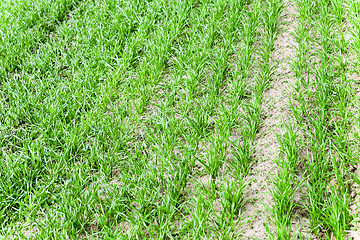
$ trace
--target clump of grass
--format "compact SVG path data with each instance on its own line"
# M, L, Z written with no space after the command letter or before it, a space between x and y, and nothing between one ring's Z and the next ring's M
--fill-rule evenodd
M298 133L295 125L287 125L286 134L277 137L281 147L280 155L276 162L278 168L278 172L272 180L273 188L272 186L271 192L274 202L273 206L269 209L272 215L272 219L275 226L275 234L270 237L274 239L292 239L293 233L291 227L291 221L294 217L294 208L297 206L294 199L294 193L300 189L301 182L297 176L297 173L299 165L299 153L302 146L299 146L297 142L298 137Z

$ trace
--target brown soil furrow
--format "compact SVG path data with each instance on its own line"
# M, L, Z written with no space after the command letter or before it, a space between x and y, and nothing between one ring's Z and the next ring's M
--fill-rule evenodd
M282 15L280 19L280 31L275 42L275 49L273 53L273 57L274 63L277 67L273 80L269 89L264 94L263 103L263 116L264 114L263 124L259 131L258 136L255 140L255 158L258 162L253 166L251 178L255 179L250 186L249 196L250 202L245 207L244 217L248 219L244 228L243 236L252 239L265 239L268 234L265 227L265 222L269 222L269 214L265 206L271 207L273 201L270 194L271 182L270 184L271 175L276 173L276 165L275 160L279 155L280 145L277 139L277 134L283 133L285 129L284 126L290 115L289 104L291 97L291 88L296 80L291 71L291 61L296 57L295 40L291 34L295 32L296 28L296 8L294 4L288 0L283 0L284 6Z

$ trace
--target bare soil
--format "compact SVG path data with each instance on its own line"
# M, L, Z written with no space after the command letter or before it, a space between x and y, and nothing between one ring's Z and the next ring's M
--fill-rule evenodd
M280 149L280 145L277 139L277 135L285 132L284 124L288 122L291 113L288 106L291 100L291 89L296 80L291 71L291 61L295 58L296 52L295 46L296 42L291 34L295 32L296 28L296 16L297 12L294 3L288 0L283 0L284 6L283 13L280 20L280 31L275 44L275 49L273 53L273 60L277 67L270 89L265 92L264 97L263 113L264 115L263 124L255 141L255 158L258 162L253 166L252 173L255 177L248 194L251 200L245 207L244 217L248 219L247 223L244 227L243 232L243 236L250 239L264 239L268 236L265 226L267 221L271 230L271 223L269 219L269 213L266 209L266 206L271 207L273 201L270 193L271 183L271 175L276 174L277 169L275 161L279 155Z

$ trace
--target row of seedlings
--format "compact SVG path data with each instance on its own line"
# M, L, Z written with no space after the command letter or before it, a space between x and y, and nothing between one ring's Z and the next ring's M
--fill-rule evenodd
M292 196L300 184L296 184L297 172L292 171L303 165L304 188L307 201L304 207L309 213L312 232L316 235L323 235L329 238L343 239L351 221L351 217L349 209L349 181L347 174L352 163L352 158L348 150L347 133L349 117L349 106L348 102L351 97L349 90L349 83L346 78L346 44L342 30L342 22L344 15L344 3L340 1L297 1L297 7L299 14L299 24L296 35L297 45L297 56L293 64L294 71L297 81L294 91L294 100L292 104L292 111L296 122L293 126L289 125L290 130L286 133L293 136L281 141L282 145L293 147L285 147L292 152L290 158L285 154L286 158L285 162L288 166L284 172L290 173L291 179L285 185L290 195L282 200L291 199L287 203L291 211L287 212L284 226L277 237L285 235L287 240L291 238L290 220L294 217L293 210L295 206ZM303 164L299 162L300 152L306 157L301 157ZM301 134L293 129L299 127ZM312 49L313 44L316 43L316 48ZM309 57L314 54L314 58Z

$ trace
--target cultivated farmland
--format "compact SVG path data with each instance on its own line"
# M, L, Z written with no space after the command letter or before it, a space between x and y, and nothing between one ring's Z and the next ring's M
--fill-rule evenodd
M2 0L0 6L0 239L301 239L360 239L360 167L359 163L360 115L360 0L74 0Z

